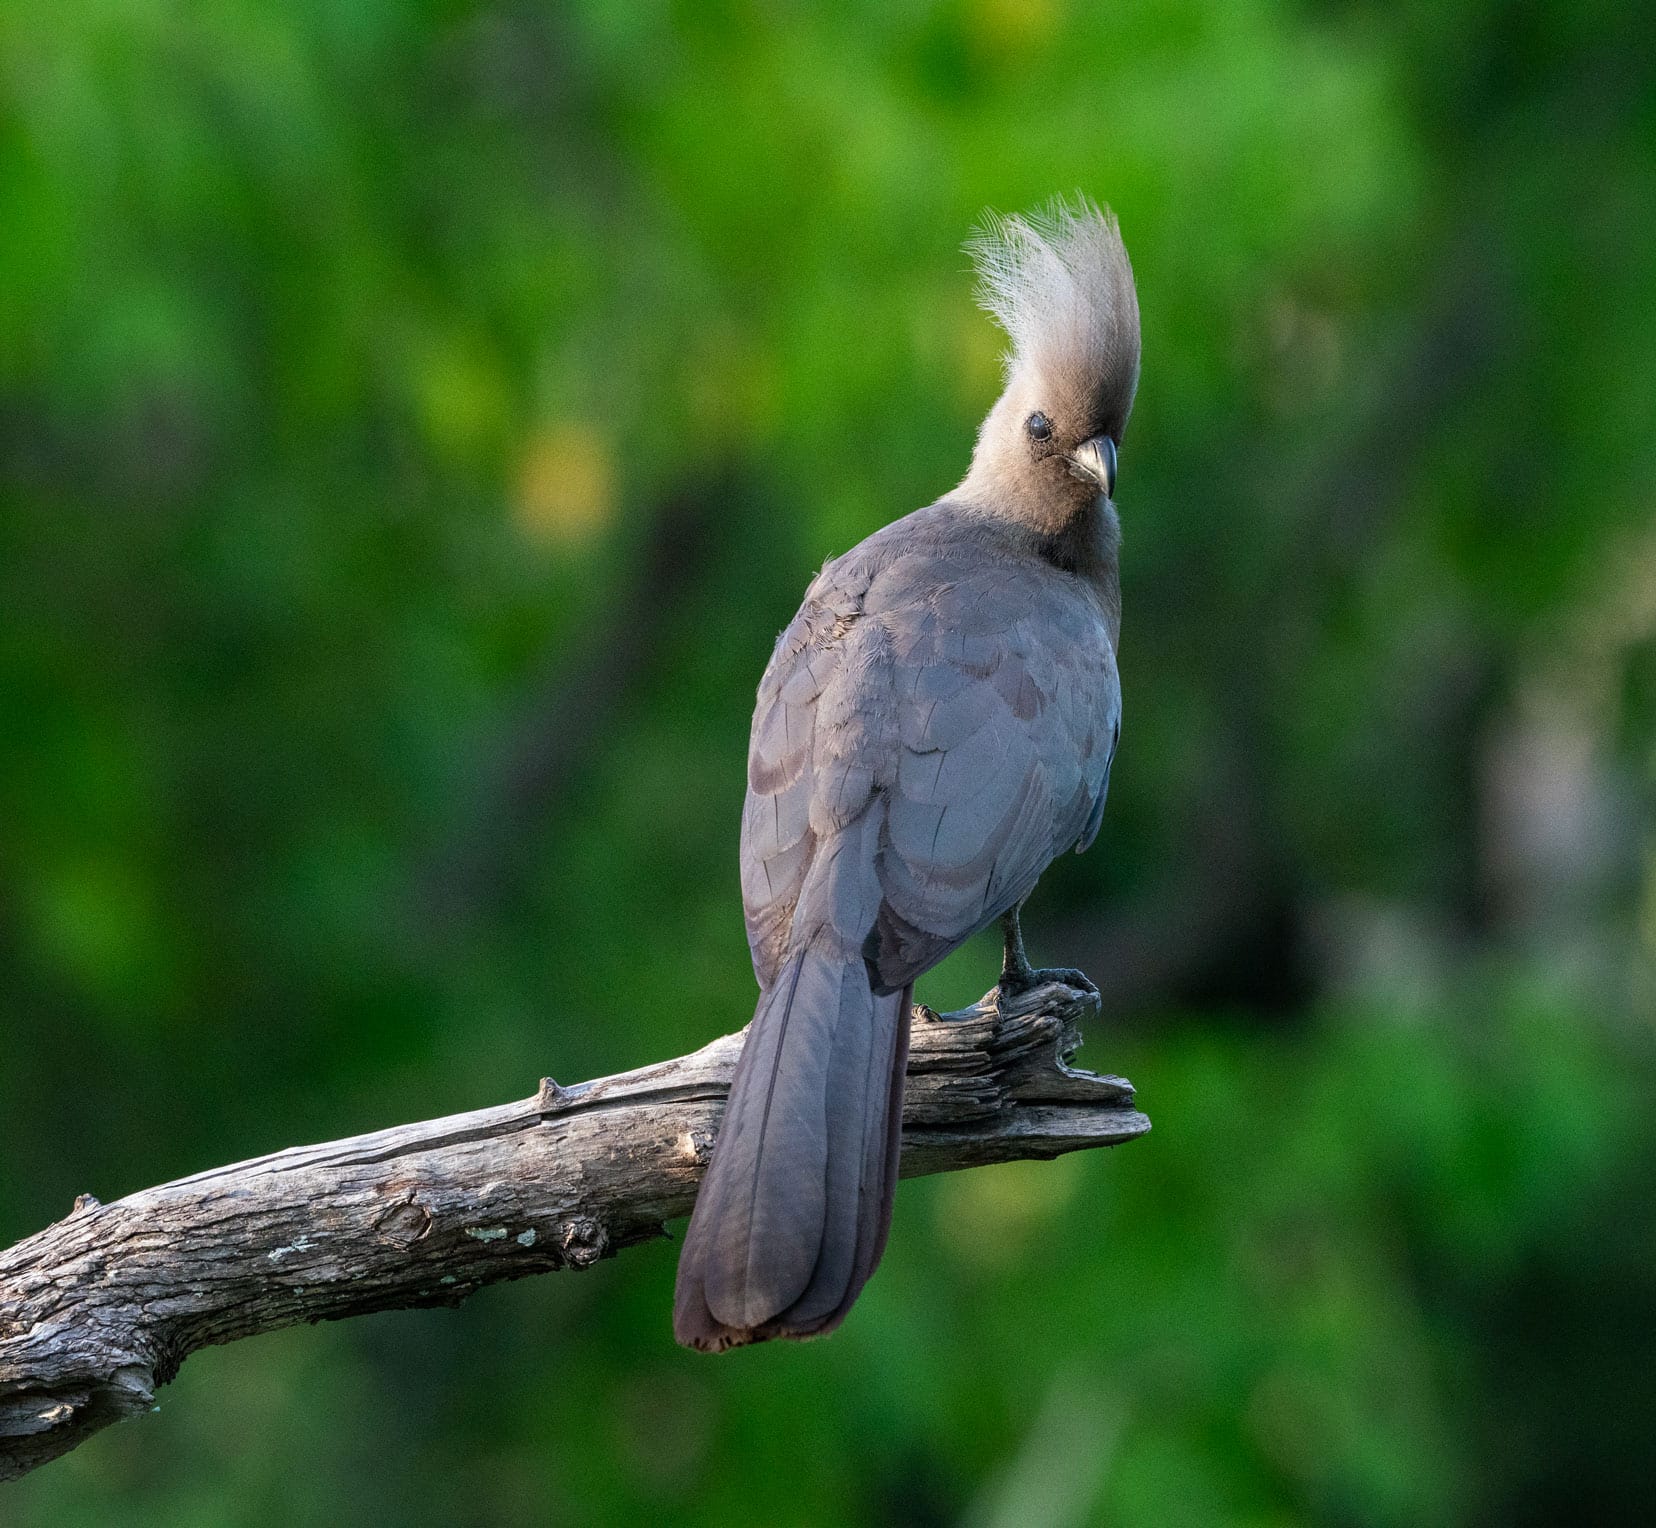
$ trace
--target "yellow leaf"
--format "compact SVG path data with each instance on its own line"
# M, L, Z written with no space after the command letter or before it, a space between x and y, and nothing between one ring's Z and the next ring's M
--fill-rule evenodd
M613 460L607 444L591 426L575 420L552 422L530 436L519 462L513 491L512 510L516 523L528 538L543 546L569 547L587 540L611 520L616 505Z

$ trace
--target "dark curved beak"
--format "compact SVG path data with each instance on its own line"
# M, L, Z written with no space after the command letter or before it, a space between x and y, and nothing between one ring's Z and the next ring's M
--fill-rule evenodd
M1116 445L1108 435L1100 435L1087 440L1070 455L1071 467L1075 474L1093 482L1105 497L1112 497L1116 481L1117 457Z

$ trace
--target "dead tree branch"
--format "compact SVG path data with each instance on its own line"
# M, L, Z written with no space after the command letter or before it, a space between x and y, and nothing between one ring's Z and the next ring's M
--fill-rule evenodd
M690 1055L571 1088L548 1081L528 1100L269 1155L142 1191L107 1205L84 1195L66 1219L0 1253L0 1480L13 1478L67 1451L107 1424L145 1410L191 1351L295 1324L395 1308L457 1303L486 1284L593 1262L664 1233L664 1222L688 1212L715 1136L742 1037L730 1034ZM911 1176L1124 1142L1149 1130L1127 1082L1070 1068L1081 1015L1096 1011L1096 997L1048 985L997 1011L990 1000L942 1020L918 1010L908 1071L901 1171Z

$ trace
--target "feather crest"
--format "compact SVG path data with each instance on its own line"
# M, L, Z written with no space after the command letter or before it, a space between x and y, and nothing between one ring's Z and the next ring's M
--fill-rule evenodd
M978 301L1008 335L1012 348L1006 360L1008 377L1029 369L1045 379L1079 387L1119 405L1123 420L1136 388L1140 349L1138 309L1131 266L1114 216L1082 195L1073 200L1058 198L1036 213L1009 217L989 212L966 246L978 274Z

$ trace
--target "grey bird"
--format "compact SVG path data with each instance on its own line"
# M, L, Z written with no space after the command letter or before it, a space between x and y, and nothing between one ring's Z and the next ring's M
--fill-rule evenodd
M1085 200L1026 217L992 218L968 246L980 275L980 300L1011 339L1004 390L981 426L969 473L951 494L881 530L821 570L776 646L757 693L741 839L741 872L748 936L761 993L680 1257L673 1324L680 1343L707 1350L827 1333L841 1322L882 1256L892 1215L914 980L973 935L1000 919L1005 938L1002 992L1080 973L1032 971L1019 933L1018 910L1054 857L1090 846L1099 828L1120 721L1117 454L1136 391L1140 350L1137 292L1115 218Z

